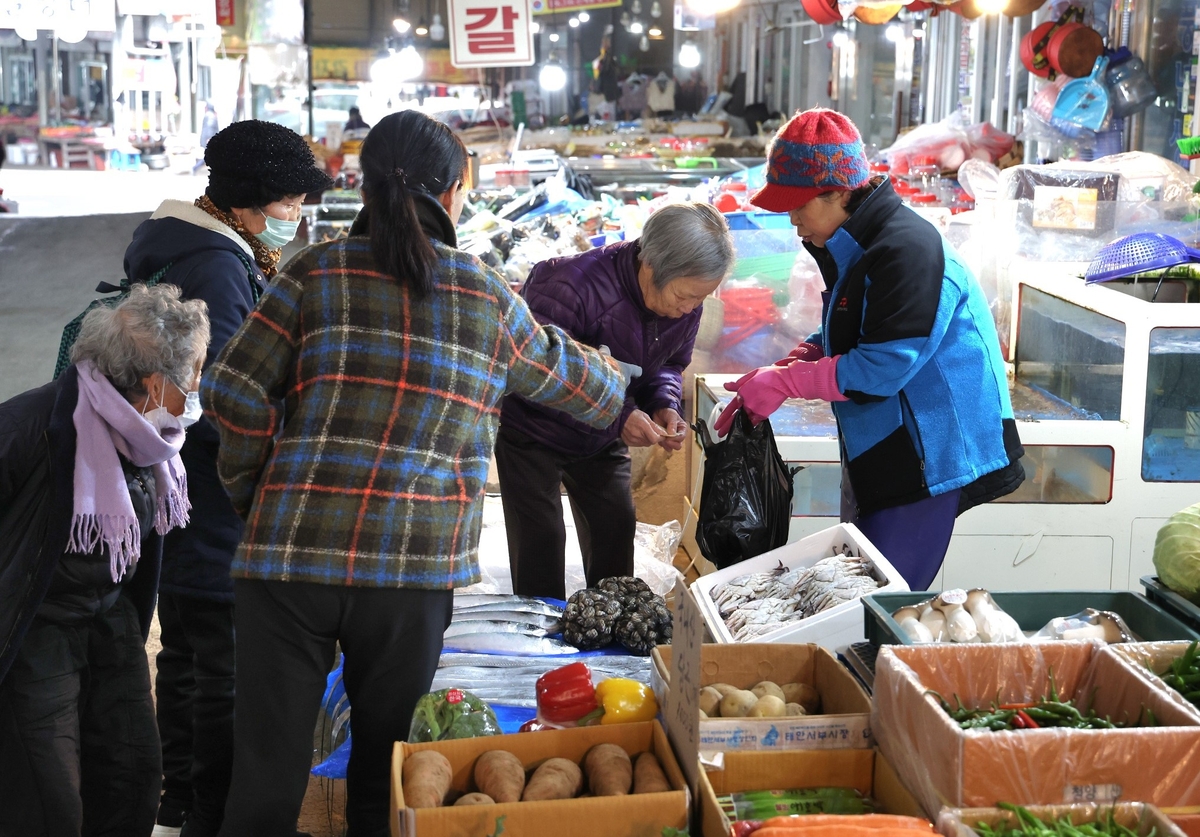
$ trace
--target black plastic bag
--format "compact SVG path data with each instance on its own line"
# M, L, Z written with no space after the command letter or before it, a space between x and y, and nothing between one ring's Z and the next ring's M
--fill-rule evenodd
M795 471L786 466L778 451L769 420L764 420L755 427L743 410L739 411L725 441L714 442L705 423L699 419L695 429L706 453L696 537L702 554L720 569L782 546L788 539Z

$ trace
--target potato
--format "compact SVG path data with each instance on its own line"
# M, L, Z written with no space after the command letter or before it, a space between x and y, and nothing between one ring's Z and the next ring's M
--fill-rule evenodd
M700 709L699 714L700 719L708 719L709 715L702 710L701 711Z
M476 787L495 801L504 803L520 801L525 785L525 770L519 758L505 750L491 750L480 755L475 764L473 774Z
M587 775L590 793L597 797L626 795L630 793L633 783L633 765L629 756L623 748L618 745L609 743L602 743L593 746L587 753L584 759L584 768Z
M797 703L804 707L806 714L817 714L820 709L820 696L814 687L805 683L789 683L781 686L785 703Z
M633 792L637 794L670 791L671 787L655 755L648 751L639 755L635 761Z
M735 690L724 697L720 703L720 715L724 718L730 718L745 717L758 699L753 692L746 690Z
M454 802L454 806L463 806L487 804L495 804L495 800L483 793L473 792L464 795Z
M740 691L738 688L726 683L714 683L704 688L711 688L716 690L721 694L722 698L735 691Z
M403 792L406 806L410 808L432 808L442 806L450 787L453 771L448 759L439 752L432 750L417 751L403 760L402 776Z
M807 713L802 705L795 703L787 703L785 707L785 716L805 716Z
M572 761L561 758L550 758L536 769L522 793L522 801L569 799L573 798L581 792L583 785L583 775L578 765Z
M757 700L748 713L748 717L754 718L775 717L783 717L786 713L786 705L782 699L770 694L766 694Z
M772 695L779 698L782 702L784 699L784 694L780 686L773 682L769 681L762 681L752 687L751 691L760 698L766 695Z
M699 699L699 709L709 717L715 716L719 711L719 706L720 702L725 695L710 685L701 689Z

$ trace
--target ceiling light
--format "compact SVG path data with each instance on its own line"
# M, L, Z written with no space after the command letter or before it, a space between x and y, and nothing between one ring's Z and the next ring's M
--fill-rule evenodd
M577 28L580 24L579 20L575 17L573 17L568 20L568 25L572 28Z
M639 35L643 33L644 29L643 23L639 20L633 20L629 26L629 32L634 35Z
M393 21L393 26L399 34L406 34L411 28L411 23L402 17L396 17Z
M653 0L650 11L652 17L657 18L661 16L662 12L662 8L659 0Z
M587 23L590 19L590 15L585 11L581 11L577 16L578 20L582 23Z
M678 60L679 66L689 69L698 67L701 61L701 57L700 52L696 45L690 42L684 42L679 51Z
M445 38L445 28L441 21L440 14L432 14L432 22L429 29L431 41L442 42Z
M535 35L541 31L541 25L538 21L534 21L531 25L531 30Z
M556 32L551 32L548 37L551 43L557 43L560 39L560 35Z
M639 42L639 50L643 52L648 52L650 47L649 40L647 36L643 35Z
M648 34L651 39L659 39L663 38L663 33L660 27L656 25L648 29Z
M541 87L548 92L559 92L566 86L567 78L565 70L555 59L551 59L540 69L538 80Z
M832 35L832 43L834 47L840 49L846 46L850 40L849 34L843 29L839 29Z
M891 23L886 28L884 34L886 39L893 43L899 42L903 36L903 29L898 23Z
M397 80L403 82L412 80L421 76L424 70L424 60L414 46L409 45L397 52L395 58Z
M429 29L423 17L414 30L414 34L419 37L426 37L429 33Z

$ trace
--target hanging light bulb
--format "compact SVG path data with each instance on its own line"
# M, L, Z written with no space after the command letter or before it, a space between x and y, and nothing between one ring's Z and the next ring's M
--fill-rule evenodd
M640 0L632 0L630 10L633 15L640 15L642 11L641 3Z
M568 25L572 28L577 28L580 24L578 18L573 17L568 20Z
M444 25L442 23L440 14L432 14L432 22L429 28L429 32L431 40L436 41L440 41L444 40L446 34Z
M554 92L561 91L567 84L567 75L564 69L554 57L544 64L539 73L539 85L548 92Z
M901 25L897 23L891 23L887 25L884 33L885 37L889 42L896 43L902 39L903 35L903 29Z
M578 12L577 18L580 23L587 23L590 19L590 15L585 11Z
M560 35L556 32L551 32L548 37L551 43L557 43L560 39Z
M630 34L637 35L641 35L644 31L644 25L640 20L634 19L628 27Z
M659 18L662 13L662 8L659 0L653 0L652 5L651 3L650 13L653 18Z
M630 25L631 19L629 12L626 11L621 14L619 21L622 27L628 29Z
M414 30L414 34L418 37L427 37L429 34L429 29L423 17Z
M531 25L531 30L534 34L538 34L541 30L541 25L538 21L534 21Z
M411 23L404 18L398 16L393 21L393 28L401 35L406 34L411 28Z
M663 38L663 32L661 28L656 25L649 27L647 35L653 40L658 40Z
M701 61L701 56L698 47L690 41L686 41L680 48L678 58L679 66L689 69L695 68L699 66Z
M418 78L424 72L424 60L415 47L410 44L396 53L395 57L396 77L401 83Z
M834 33L831 40L834 47L840 49L845 47L849 43L850 39L849 35L845 29L838 28Z
M639 47L640 51L644 52L648 52L650 47L649 38L643 34L639 42Z

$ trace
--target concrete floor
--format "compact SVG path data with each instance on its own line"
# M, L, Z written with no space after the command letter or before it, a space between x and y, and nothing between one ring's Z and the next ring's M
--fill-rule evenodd
M0 174L0 188L22 201L22 215L0 215L0 402L48 381L52 375L63 326L97 296L94 289L99 280L115 282L122 276L123 254L134 230L164 197L188 199L201 193L204 183L188 177L168 182L160 175L143 175L149 179L111 178L111 173L43 172L36 182L49 185L33 200L32 179L22 179L24 192L15 193L8 168ZM669 454L659 448L635 452L634 493L640 521L655 524L684 519L687 468L685 452ZM299 826L316 837L336 837L344 832L344 783L311 778ZM123 214L82 215L51 217L56 207L96 209L113 205L134 210ZM156 623L147 648L153 674L154 658L160 647ZM120 200L105 200L93 193L98 182L107 190L121 192ZM23 214L26 206L38 212L33 218Z

